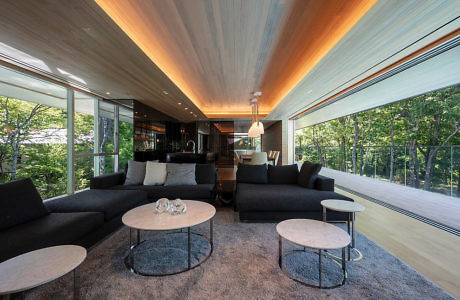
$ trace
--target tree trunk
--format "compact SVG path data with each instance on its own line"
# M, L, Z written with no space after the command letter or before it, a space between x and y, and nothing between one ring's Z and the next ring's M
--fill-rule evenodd
M359 138L359 125L358 121L357 114L355 114L353 115L354 125L354 140L352 152L352 161L353 173L356 174L357 172L357 161L356 157L357 153L356 154L357 148L357 146Z
M362 158L362 162L360 170L360 176L362 176L364 174L365 168L367 164L368 152L369 154L370 147L369 142L366 148L366 150Z
M17 171L17 167L19 155L19 145L15 138L11 141L12 153L12 164L10 176L10 181L14 181Z
M459 178L457 180L457 197L460 197L460 176L459 174ZM458 167L458 172L456 173L460 174L460 165Z
M419 181L418 176L419 170L418 161L417 148L415 144L415 140L412 140L408 146L409 154L409 169L410 173L409 180L409 185L412 187L418 188L419 186Z
M392 116L391 119L391 139L390 158L390 169L389 182L393 182L394 170L394 121Z
M423 189L428 191L431 190L432 180L434 172L434 168L436 160L436 157L439 149L438 148L433 146L432 148L431 146L429 153L427 157L426 166L425 180L424 181Z

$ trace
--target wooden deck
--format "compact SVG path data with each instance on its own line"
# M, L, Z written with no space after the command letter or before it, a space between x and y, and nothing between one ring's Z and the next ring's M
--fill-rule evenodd
M383 206L336 188L335 191L350 197L365 207L364 211L356 214L356 229L361 233L419 272L427 278L448 292L456 298L460 299L460 257L459 253L460 245L460 237L419 221L410 217L387 208Z
M372 198L413 213L420 216L434 221L456 230L460 230L460 199L426 191L365 177L325 168L322 168L320 174L335 179L335 184L348 190L356 192L363 196Z

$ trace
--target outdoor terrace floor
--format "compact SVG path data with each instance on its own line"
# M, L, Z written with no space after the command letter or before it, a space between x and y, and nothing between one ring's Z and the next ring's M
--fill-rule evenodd
M322 168L320 174L335 179L335 184L339 187L357 194L363 197L372 199L383 202L391 206L405 210L434 222L455 230L460 231L460 199L440 194L417 189L374 179L347 173L326 168Z

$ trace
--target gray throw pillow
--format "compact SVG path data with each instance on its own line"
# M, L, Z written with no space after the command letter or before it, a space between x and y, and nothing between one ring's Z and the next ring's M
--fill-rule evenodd
M195 177L195 164L183 164L167 163L167 174L166 181L164 185L167 186L192 185L197 185Z
M140 162L129 160L128 163L128 168L124 185L142 185L145 177L146 169L146 162Z

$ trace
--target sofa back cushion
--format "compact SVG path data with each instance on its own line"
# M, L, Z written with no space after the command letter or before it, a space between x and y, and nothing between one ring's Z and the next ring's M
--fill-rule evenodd
M161 185L165 184L167 175L167 165L166 163L162 163L151 161L147 161L146 166L146 170L145 177L143 181L144 186L145 185Z
M130 160L128 162L128 167L126 177L124 184L125 185L142 185L145 177L146 169L146 162L141 162Z
M196 164L195 167L195 175L196 183L199 184L214 184L215 182L215 165L211 163L209 164Z
M271 184L297 184L298 180L298 176L299 172L297 164L292 164L294 165L276 166L268 165L268 182Z
M195 177L195 164L189 163L183 164L167 163L167 174L166 181L164 185L167 186L193 185L197 185Z
M310 189L314 188L314 181L322 166L321 164L316 164L307 161L303 163L298 176L298 184L306 188L310 188Z
M39 194L30 178L27 178L11 182L0 184L0 230L24 223L45 216L49 214L43 203L42 199Z
M249 165L240 163L237 168L236 179L238 183L246 183L267 184L268 182L268 178L267 167L265 164L261 165Z

